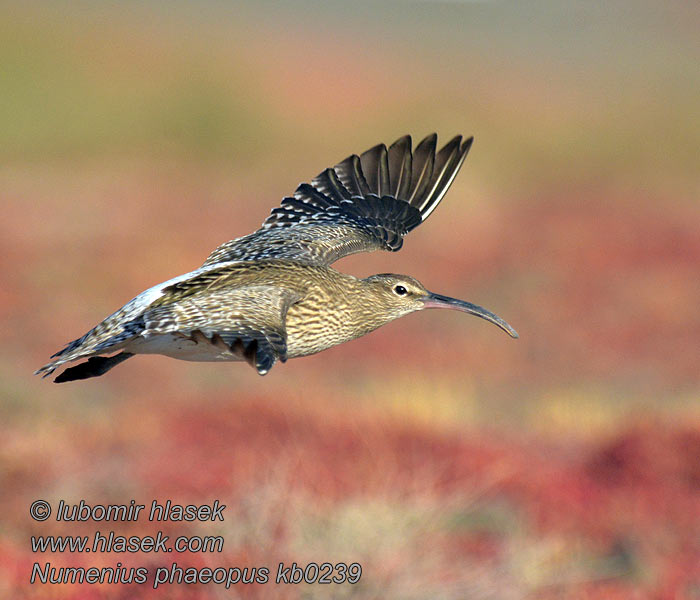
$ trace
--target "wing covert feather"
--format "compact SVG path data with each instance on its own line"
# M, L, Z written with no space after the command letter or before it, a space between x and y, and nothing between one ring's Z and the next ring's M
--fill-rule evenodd
M287 345L285 323L288 307L300 297L292 291L275 285L250 285L234 287L223 282L219 288L201 288L195 293L189 293L189 289L166 290L165 302L155 303L144 312L140 319L143 324L142 336L169 334L181 335L197 343L210 343L245 360L262 375L266 374L278 359L284 363L287 358Z

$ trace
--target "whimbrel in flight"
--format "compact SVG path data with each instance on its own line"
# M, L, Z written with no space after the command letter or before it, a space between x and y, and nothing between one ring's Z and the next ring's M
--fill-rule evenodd
M313 354L368 333L397 318L425 308L447 308L460 310L490 321L516 339L517 332L498 316L479 306L428 291L419 281L406 275L380 274L361 279L337 271L329 266L342 257L358 252L378 250L398 251L405 235L426 220L444 197L474 141L457 136L436 153L437 135L431 134L413 149L410 136L401 137L388 148L380 143L359 156L352 155L296 189L293 196L284 198L256 232L223 244L214 250L201 267L144 291L92 329L52 356L54 360L35 372L47 376L66 363L85 358L89 359L55 377L57 383L99 376L135 354L160 354L188 361L245 361L264 376L276 362Z

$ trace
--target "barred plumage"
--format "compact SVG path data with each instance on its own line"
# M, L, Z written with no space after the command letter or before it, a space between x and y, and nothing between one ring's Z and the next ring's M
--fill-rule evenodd
M284 198L258 231L218 246L199 269L148 289L53 356L54 360L36 372L46 376L63 364L86 357L88 361L64 371L55 381L59 382L98 376L137 353L157 353L186 360L244 360L265 375L276 361L314 353L368 333L391 320L420 309L434 307L457 308L489 320L517 338L515 331L498 317L478 306L430 293L412 277L388 274L359 279L337 272L328 265L348 254L379 249L398 251L406 234L426 220L443 198L464 161L474 139L456 136L437 153L437 135L431 134L412 149L411 137L404 136L388 147L381 143L360 155L352 155L298 187L293 196ZM98 355L121 351L110 358Z

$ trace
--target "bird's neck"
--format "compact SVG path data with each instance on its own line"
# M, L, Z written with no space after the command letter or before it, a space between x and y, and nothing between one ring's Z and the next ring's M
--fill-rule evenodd
M382 326L395 318L385 312L373 297L367 293L365 281L339 273L340 277L312 286L303 300L290 307L287 315L286 326L288 337L288 353L290 357L301 356L315 353L362 336Z

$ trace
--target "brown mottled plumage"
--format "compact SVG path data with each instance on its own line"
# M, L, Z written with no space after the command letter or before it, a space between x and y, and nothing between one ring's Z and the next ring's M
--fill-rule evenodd
M456 136L437 153L435 133L422 140L413 151L410 136L403 136L388 148L380 143L360 156L353 155L298 187L293 197L285 197L256 232L218 246L199 269L148 289L82 336L51 357L55 359L36 372L46 376L65 363L87 357L87 361L67 369L54 380L60 382L99 376L133 355L155 353L185 360L206 361L246 361L264 375L279 360L312 354L363 335L399 317L424 308L453 308L477 315L499 326L513 337L518 335L504 320L476 305L431 293L416 280L406 275L382 274L361 279L333 270L329 264L351 253L381 249L397 252L402 246L403 236L424 221L440 202L465 159L473 140Z

